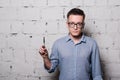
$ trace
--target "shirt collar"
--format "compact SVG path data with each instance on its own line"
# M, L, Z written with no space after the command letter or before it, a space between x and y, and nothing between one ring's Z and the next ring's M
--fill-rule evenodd
M86 42L86 38L84 33L83 33L81 38L79 42L79 43L84 42L85 43ZM66 36L66 42L71 41L72 40L69 34Z

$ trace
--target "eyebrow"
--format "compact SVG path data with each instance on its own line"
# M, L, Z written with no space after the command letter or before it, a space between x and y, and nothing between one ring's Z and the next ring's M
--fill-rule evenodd
M76 22L78 23L72 22L67 22L70 23L75 23L75 24L79 23L83 24L83 22Z

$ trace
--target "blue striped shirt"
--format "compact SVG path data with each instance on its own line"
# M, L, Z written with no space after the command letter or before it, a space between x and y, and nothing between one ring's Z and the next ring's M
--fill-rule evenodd
M54 45L53 43L52 51L50 57L50 58L52 65L49 71L48 69L48 72L54 72L57 66L59 67L60 74L59 76L59 80L102 80L101 69L99 53L99 51L96 41L91 38L84 35L82 35L81 40L80 38L79 43L75 44L74 43L72 39L71 39L69 35L66 36L61 38L55 41Z

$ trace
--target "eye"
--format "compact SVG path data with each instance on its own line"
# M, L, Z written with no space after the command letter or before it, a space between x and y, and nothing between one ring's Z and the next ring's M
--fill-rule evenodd
M84 24L82 23L77 23L78 26L82 26Z
M83 24L81 23L77 23L77 25L81 26Z
M68 22L69 25L74 25L74 23L72 22Z
M70 25L74 25L76 23L70 23Z

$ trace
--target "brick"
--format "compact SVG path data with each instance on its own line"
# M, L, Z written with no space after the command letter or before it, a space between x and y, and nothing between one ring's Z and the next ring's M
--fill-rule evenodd
M108 56L109 52L108 54L108 49L106 49L102 48L104 49L100 48L100 58L102 62L107 63L109 62L108 58L109 58Z
M11 62L0 62L0 75L5 76L7 76L11 74L12 70L13 69L9 67L13 65ZM0 76L0 78L1 78L1 77Z
M59 31L59 33L63 34L64 33L68 33L68 29L66 24L66 20L63 20L59 21L59 27L58 25Z
M39 8L28 8L30 7L26 8L24 7L22 8L18 8L18 20L39 20L40 18L40 12Z
M45 80L54 80L52 79L57 80L59 79L55 76L51 77L48 76L44 77L44 76L40 79Z
M120 27L118 27L118 31L120 34ZM120 19L118 22L118 25L120 25Z
M24 6L29 7L37 7L46 6L47 4L47 0L21 0L15 1L17 0L11 0L11 6L13 6L17 7L15 6L19 7L23 6L22 7Z
M109 49L108 54L108 61L112 63L119 63L120 61L120 55L119 57L120 53L120 50L118 49Z
M106 31L106 22L104 21L100 21L102 20L98 21L100 20L86 20L85 23L85 31L89 32L90 33L94 33L97 34L95 33L99 34L107 32Z
M5 7L10 5L10 4L9 0L0 0L0 7Z
M3 77L4 76L0 77L0 80L9 80L7 79L11 80L15 80L15 78L13 77L8 76L6 77L7 76Z
M109 21L107 22L106 31L108 33L118 33L118 29L119 31L118 27L119 29L118 21Z
M21 61L15 61L14 63L14 67L13 72L17 74L28 75L33 75L33 65L29 64L30 63L25 63ZM22 69L22 70L21 71L21 69Z
M95 0L95 5L98 6L106 6L108 2L108 0Z
M27 47L29 47L30 43L30 39L28 35L27 37L26 33L25 35L23 34L15 34L17 35L12 34L10 35L9 36L7 40L7 44L8 42L7 47L13 47L15 49L23 49Z
M120 78L120 77L112 77L111 80L119 80Z
M0 35L0 48L6 48L7 46L7 41L5 35L1 34Z
M1 76L0 79L1 80L9 80L7 79L12 80L16 80L16 74L15 74L11 72L11 74L4 76L6 75Z
M108 0L108 5L120 5L120 1L118 0L113 0L115 1L111 0Z
M104 20L108 20L112 18L111 15L111 9L108 7L86 7L85 12L86 10L87 19L91 19Z
M25 63L26 59L25 50L23 49L15 49L14 52L14 60L13 58L14 62L13 60L14 63L21 62Z
M113 45L112 45L114 41L113 42L113 38L112 40L109 34L97 34L95 35L94 36L94 37L98 44L100 48L102 48L109 49L110 47L110 49L113 48Z
M42 80L40 79L39 78L39 77L28 75L19 75L15 77L15 79L20 80Z
M16 49L14 52L14 59L13 64L14 62L13 67L13 72L16 74L29 75L33 75L34 73L33 74L33 69L34 69L32 64L29 60L28 62L26 53L25 49L24 51L20 49ZM21 69L22 69L22 70L21 71Z
M48 34L57 34L58 32L58 21L49 21L46 23L48 23L46 27Z
M42 64L41 64L43 60L38 51L40 50L34 50L36 49L27 48L29 49L25 49L25 59L26 63L28 63L32 65L34 66L32 67L39 67L44 65Z
M1 48L0 51L0 63L2 60L2 53L3 53Z
M16 6L14 7L19 6L31 6L32 4L32 0L27 1L29 0L17 0L19 1L15 0L11 0L11 6Z
M120 74L119 70L120 64L112 63L108 63L110 64L106 64L105 70L108 76L111 77L118 77Z
M14 52L13 49L2 49L2 61L11 62L12 62L14 57L12 56L14 56Z
M71 0L72 5L74 5L77 6L75 5L82 6L83 6L83 0Z
M4 8L0 8L0 20L4 20L2 21L7 20L14 20L18 18L17 13L17 8L11 7L6 7ZM8 13L9 13L9 14L8 15Z
M36 7L40 7L41 9L42 6L46 6L48 3L49 5L48 0L32 0L32 5ZM51 2L52 2L52 1L51 0Z
M58 1L59 2L58 0L48 0L48 4L46 5L51 6L55 6L59 5Z
M70 6L71 5L71 1L61 0L58 1L60 7L61 6Z
M68 7L70 8L66 7L64 8L63 9L63 16L66 21L67 19L67 14L69 10L73 8L74 7Z
M34 34L43 34L45 31L44 25L43 27L40 21L25 21L23 22L24 24L22 26L22 31L23 33Z
M120 49L119 43L120 45L120 40L119 33L109 33L109 36L111 36L113 41L111 49Z
M116 6L111 8L111 12L112 16L111 15L112 19L116 20L120 19L119 15L120 13L120 6Z
M23 29L23 24L22 26L23 22L19 21L11 21L10 28L10 33L21 33Z
M43 8L41 12L42 18L44 20L54 20L63 19L63 9L59 7L50 7L48 8Z
M30 44L29 42L30 45L30 48L34 49L38 49L42 44L43 46L43 36L39 36L38 34L38 36L32 35L33 36L30 40Z
M7 34L5 33L10 33L10 22L6 21L0 21L0 33L2 33Z
M85 0L83 1L85 6L94 6L95 4L95 0Z

